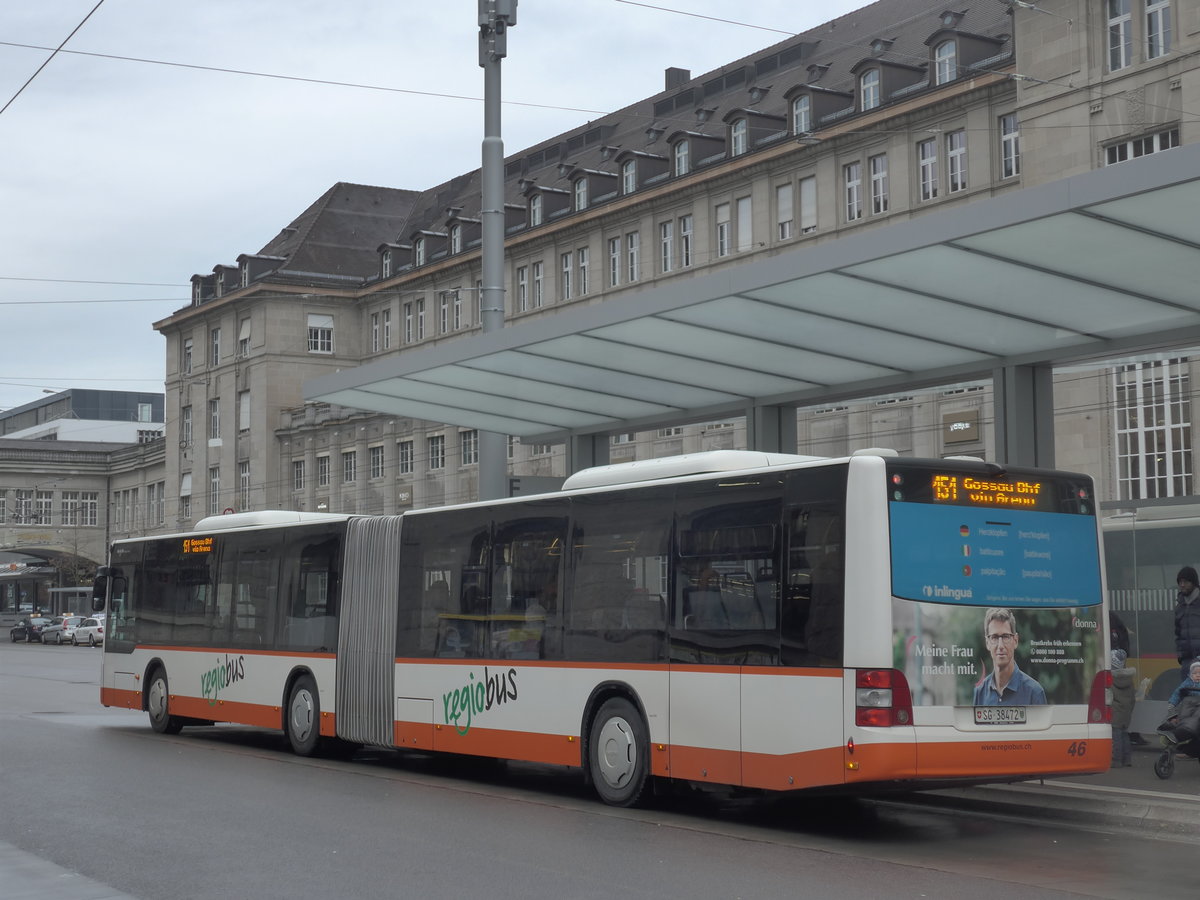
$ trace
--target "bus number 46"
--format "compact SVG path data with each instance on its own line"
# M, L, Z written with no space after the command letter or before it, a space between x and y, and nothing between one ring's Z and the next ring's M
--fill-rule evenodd
M1067 752L1069 756L1082 757L1086 755L1087 749L1087 741L1079 741L1077 742L1071 742L1068 747Z

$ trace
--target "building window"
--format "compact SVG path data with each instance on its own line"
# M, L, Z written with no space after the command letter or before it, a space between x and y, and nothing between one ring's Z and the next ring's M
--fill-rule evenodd
M730 132L730 136L731 156L737 156L742 155L746 153L748 149L748 120L744 118L738 118L731 123Z
M462 329L464 325L463 308L463 302L461 289L457 288L451 292L452 327L456 331Z
M381 347L381 326L379 313L372 313L370 317L370 343L372 352L378 352Z
M330 485L331 475L330 457L327 455L317 456L317 485L320 487L327 487Z
M1114 71L1130 66L1132 59L1132 21L1130 0L1107 0L1109 64L1110 71Z
M1017 177L1020 173L1020 142L1019 125L1017 115L1013 113L1000 117L1001 165L1001 178Z
M529 205L529 223L531 227L542 225L543 213L543 208L542 195L536 194L530 198Z
M403 339L405 344L409 344L413 342L414 338L414 315L412 302L408 302L403 305Z
M450 319L450 303L449 292L444 291L439 294L438 317L439 334L444 334L449 331Z
M871 185L872 214L880 214L889 210L889 192L888 163L886 154L880 154L869 158L869 169Z
M208 515L216 515L221 512L220 495L220 471L219 466L213 466L208 469L209 480Z
M747 252L752 249L753 243L752 204L751 197L747 196L736 199L735 203L736 213L736 249L740 252Z
M249 461L244 461L239 463L239 495L240 509L243 511L250 509L250 488L251 484L250 467Z
M923 202L936 198L938 194L938 167L936 139L930 139L919 142L918 147L918 154L920 198Z
M425 321L425 301L423 298L416 301L415 306L415 311L416 337L418 341L424 340L426 334Z
M308 343L308 352L313 353L331 354L333 350L333 332L334 320L332 315L318 314L308 314L307 319Z
M715 209L716 245L716 254L717 258L728 256L731 251L730 232L731 227L730 212L730 207L729 203L717 204Z
M945 41L937 46L934 51L935 73L935 85L942 85L954 80L957 74L956 51L956 43L952 41Z
M674 221L660 222L660 271L667 274L674 269Z
M777 239L786 240L793 236L794 226L793 193L793 187L791 183L776 186L776 209Z
M251 426L251 392L248 390L238 392L238 405L239 431L244 432L249 431Z
M588 178L579 178L574 183L574 192L575 210L580 211L585 210L588 205Z
M48 525L52 524L53 497L53 491L47 491L37 490L35 498L35 519L38 524L44 525Z
M386 279L390 277L392 273L393 257L393 252L389 249L382 252L381 271L381 277Z
M690 170L690 143L686 140L682 140L674 145L673 152L674 172L675 176L682 176L687 174Z
M210 366L218 366L220 362L220 343L221 331L219 326L210 330Z
M860 162L854 162L843 166L844 180L845 214L846 221L850 222L860 219L862 215L862 168Z
M692 266L693 236L693 216L689 214L679 217L680 252L679 257L681 267L686 268Z
M250 353L251 321L248 317L240 321L237 354L239 358L247 358Z
M1171 50L1172 36L1172 30L1170 14L1170 0L1147 0L1145 9L1147 52L1147 59L1154 59L1166 54Z
M186 375L192 373L193 345L193 341L190 337L182 341L181 358L180 365L181 373Z
M1106 157L1106 165L1110 165L1127 160L1178 147L1179 143L1179 131L1177 127L1117 144L1111 145L1105 149Z
M382 345L385 350L390 348L391 344L391 324L392 318L390 309L384 309L381 314L382 320Z
M369 455L370 479L379 479L383 477L384 473L384 448L381 446L373 446L369 448Z
M305 488L305 462L302 460L297 460L292 463L293 485L293 491L303 491Z
M413 242L413 266L420 266L424 265L426 261L426 240L422 237L418 237Z
M947 155L948 193L952 193L964 190L968 187L967 172L967 153L966 130L959 130L946 135Z
M209 424L208 439L219 439L221 435L220 402L218 398L208 400Z
M638 280L640 271L640 236L638 232L631 232L626 235L626 246L627 280L631 283Z
M637 188L637 166L635 160L627 160L622 165L622 192L627 195L635 192Z
M860 95L861 111L868 111L879 106L881 102L880 93L880 72L876 69L872 69L863 73L860 79Z
M581 296L586 295L589 289L589 247L583 247L578 249L576 256L577 260L578 284L578 291Z
M537 309L543 307L544 297L544 266L542 261L537 261L532 263L532 295L531 299L533 308Z
M811 104L811 97L806 94L795 98L792 102L793 133L799 135L808 133L812 131Z
M180 421L180 439L181 443L185 448L191 446L193 439L193 430L192 407L189 405L181 408Z
M411 440L398 441L397 447L398 451L398 470L399 474L411 474L414 470L414 442Z
M442 435L427 437L427 450L428 468L431 470L442 470L445 466L445 437Z
M342 477L342 482L348 484L356 482L356 451L345 451L341 453L343 470Z
M517 268L517 277L516 298L517 312L523 312L528 310L528 267L522 266Z
M571 298L571 283L573 267L573 254L569 251L561 254L560 259L561 266L560 275L561 299L568 302Z
M479 463L478 434L476 430L468 430L459 432L461 461L462 465L471 465Z
M458 224L450 226L449 233L449 251L452 255L462 252L462 227Z
M1139 499L1190 495L1192 491L1191 441L1189 364L1186 358L1120 366L1113 373L1116 421L1118 477L1121 499Z
M814 175L801 179L799 183L800 209L800 228L801 234L815 232L817 225L816 180Z
M80 493L79 507L80 513L78 524L82 526L96 526L98 522L98 512L99 496L98 492L85 492ZM190 492L190 473L189 475L189 494Z
M621 241L618 236L617 238L610 238L608 242L609 254L609 287L620 285Z

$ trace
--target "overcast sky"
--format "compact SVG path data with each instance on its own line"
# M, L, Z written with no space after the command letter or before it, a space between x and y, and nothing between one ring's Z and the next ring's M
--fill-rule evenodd
M479 167L482 126L482 70L478 67L477 0L442 0L437 5L400 0L102 0L0 2L0 108L0 202L0 410L38 399L44 389L85 388L163 391L165 344L151 325L189 302L189 278L261 248L330 186L340 181L422 190ZM865 0L667 0L646 5L618 0L520 0L503 70L505 155L662 90L664 68L683 67L696 76L867 4ZM296 78L340 82L361 87L316 84Z

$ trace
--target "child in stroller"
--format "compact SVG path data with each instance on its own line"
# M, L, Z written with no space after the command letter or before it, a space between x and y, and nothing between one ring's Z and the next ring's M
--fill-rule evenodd
M1189 667L1189 677L1179 685L1168 700L1169 717L1157 728L1164 748L1154 767L1155 772L1161 779L1169 779L1173 773L1176 755L1182 754L1200 758L1200 659L1195 659Z

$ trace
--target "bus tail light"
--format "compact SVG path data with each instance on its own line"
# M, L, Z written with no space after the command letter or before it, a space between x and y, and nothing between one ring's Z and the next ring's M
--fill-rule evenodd
M902 672L895 669L884 669L870 670L862 669L856 671L856 726L883 727L907 726L912 724L912 705L910 689Z
M1097 673L1093 681L1089 697L1088 720L1090 724L1107 724L1112 722L1112 676L1110 670L1106 669Z

